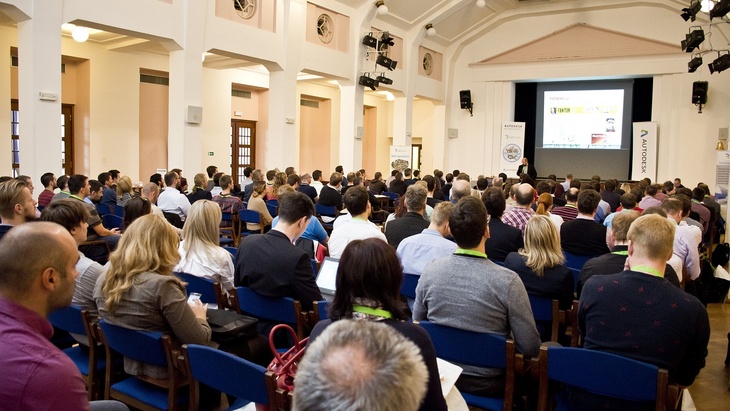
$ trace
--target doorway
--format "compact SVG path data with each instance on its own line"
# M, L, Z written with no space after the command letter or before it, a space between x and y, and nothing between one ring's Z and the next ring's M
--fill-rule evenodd
M244 177L244 169L249 166L255 169L255 149L256 121L241 120L233 119L231 123L231 162L232 178L234 182L240 185Z

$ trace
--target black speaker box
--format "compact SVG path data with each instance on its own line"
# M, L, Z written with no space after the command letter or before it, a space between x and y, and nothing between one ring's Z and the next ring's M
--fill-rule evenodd
M707 99L708 83L707 81L698 81L693 83L692 94L692 103L697 105L698 104L703 104L703 105L707 103Z
M468 109L472 107L472 104L470 90L462 90L459 92L460 96L460 108L463 109Z

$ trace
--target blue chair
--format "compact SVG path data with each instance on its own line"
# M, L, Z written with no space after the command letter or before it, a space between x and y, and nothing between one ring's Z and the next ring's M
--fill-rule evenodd
M123 217L124 215L124 208L123 206L115 205L113 208L113 214L119 217Z
M403 281L401 287L401 295L407 298L408 306L412 311L414 306L416 295L416 289L420 276L414 274L404 273Z
M200 302L212 304L218 304L218 302L214 288L215 281L205 278L182 272L175 272L175 275L187 284L186 289L186 293L188 296L193 292L201 294Z
M237 219L237 214L235 215L229 212L222 212L222 223L225 222L220 228L220 234L219 245L223 246L231 244L235 247L238 242L236 225L238 224Z
M264 367L220 350L205 346L193 344L183 345L182 349L189 375L194 379L190 386L190 398L189 411L197 411L200 405L199 382L215 389L237 398L227 410L236 410L242 408L252 402L265 406L276 401L269 397L276 389L276 377L273 372L267 371Z
M655 402L655 410L675 409L681 398L681 390L676 386L668 386L668 372L653 365L637 361L626 357L599 351L568 347L544 347L540 349L539 360L540 376L539 386L538 411L546 411L551 408L553 398L550 381L556 382L587 391L591 393L625 400ZM558 394L555 398L556 402L555 410L570 410L568 400L562 395Z
M316 214L319 217L324 216L336 218L338 214L337 215L337 210L335 206L326 206L319 204L315 204L315 208Z
M577 286L580 275L580 271L585 263L592 258L598 257L594 255L578 255L565 251L563 251L566 260L564 265L570 269L573 274L574 280L574 291L577 290Z
M237 255L238 249L237 247L225 246L223 248L230 253L233 259L234 264L235 264Z
M269 213L272 217L276 217L278 214L278 201L276 200L269 200L266 202L266 206L269 212Z
M393 212L396 206L396 204L400 197L399 194L392 192L391 192L386 191L381 194L389 198L388 211Z
M99 216L103 216L109 214L113 214L111 207L107 204L99 203L95 206Z
M314 301L313 308L314 318L310 318L310 322L313 327L318 321L325 320L329 318L328 313L328 308L329 302L325 300L320 301Z
M110 229L116 228L121 230L123 223L123 218L119 216L112 214L107 214L102 217L102 223L105 228Z
M264 234L264 227L261 221L262 221L260 213L256 211L252 210L245 209L239 211L240 229L238 235L239 240L243 236L247 236L253 234L246 229L246 223L259 224L261 225L260 234Z
M534 319L543 341L558 341L559 315L559 304L558 300L544 297L537 296L532 294L528 294L529 299Z
M240 313L244 313L261 320L279 323L288 324L295 328L299 339L304 338L304 329L307 322L308 313L302 312L301 302L289 297L269 297L259 294L247 287L236 287L236 293L232 293L231 298L232 304L238 303Z
M134 330L109 324L102 319L99 323L99 337L105 347L107 360L106 371L105 399L115 399L137 409L146 410L176 410L184 407L188 402L187 379L180 374L175 366L179 353L174 351L170 337L160 332L153 332ZM167 368L168 378L164 379L155 379L144 377L132 377L113 383L115 372L113 357L116 353L134 360L148 364Z
M451 362L472 366L505 369L505 391L504 398L483 397L465 393L461 394L468 405L492 411L511 411L514 393L515 363L516 357L522 354L515 354L515 342L498 335L468 331L432 323L428 321L422 321L418 323L428 332L438 357Z
M98 361L97 344L97 339L95 334L92 329L91 320L91 315L85 310L83 310L79 307L71 305L71 306L53 311L47 318L53 326L70 333L87 336L89 343L88 348L77 345L63 350L76 365L84 378L88 394L88 399L92 400L100 398L105 366L104 362Z

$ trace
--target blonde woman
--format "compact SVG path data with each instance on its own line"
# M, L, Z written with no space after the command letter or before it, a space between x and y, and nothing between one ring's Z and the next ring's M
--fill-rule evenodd
M118 179L116 188L117 198L117 205L122 207L126 205L129 200L136 195L133 190L133 184L129 176L123 176Z
M251 184L253 184L252 194L247 205L247 209L259 212L261 215L261 224L252 223L246 223L247 230L257 232L261 229L261 225L265 227L271 225L273 219L269 212L265 202L263 198L266 194L266 183L263 181L257 181Z
M538 198L537 205L536 214L548 216L555 225L559 234L560 228L563 222L563 218L561 216L550 213L553 207L553 198L551 194L547 193L542 193Z
M234 288L233 281L234 268L231 256L227 251L219 246L220 233L219 228L222 216L221 210L217 203L209 200L199 200L192 205L183 229L183 239L178 248L180 262L175 266L174 271L186 273L219 282L226 291Z
M286 185L286 181L287 177L286 173L281 172L276 174L273 181L273 185L270 190L267 194L267 200L274 200L278 199L279 190L282 186Z
M97 280L94 292L94 299L102 318L110 324L132 329L148 331L161 331L169 335L179 344L208 344L211 339L211 330L206 319L207 307L198 302L188 305L184 283L173 275L173 269L179 260L178 247L178 237L173 227L160 217L150 214L137 219L127 228L119 243L117 250L111 254L108 268ZM166 368L138 362L125 358L124 368L127 373L155 378L167 378Z
M546 215L535 215L528 222L525 230L524 247L517 252L512 252L506 257L505 266L518 274L529 294L559 300L561 309L570 308L573 299L574 283L572 272L562 264L565 260L561 248L558 233L554 223Z
M210 200L212 199L212 195L210 191L205 190L208 180L207 175L203 173L199 173L194 176L194 186L191 193L187 195L188 201L192 204L199 200L204 200L202 199Z

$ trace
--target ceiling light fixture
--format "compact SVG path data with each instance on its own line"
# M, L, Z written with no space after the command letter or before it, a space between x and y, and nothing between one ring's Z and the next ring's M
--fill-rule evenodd
M718 58L711 62L708 66L711 74L717 73L721 72L730 68L730 51L726 50L722 50L726 53L721 55L721 51L718 51Z
M383 0L380 0L376 1L375 5L377 9L377 13L382 16L383 15L387 15L389 11Z
M724 17L726 14L730 13L730 0L718 0L715 4L709 14L711 19Z
M696 14L700 11L702 6L699 0L691 0L689 7L682 9L681 17L686 21L691 20L693 23L696 19Z
M688 73L693 73L703 64L703 60L701 56L698 55L692 59L688 62Z
M437 34L436 30L433 25L434 24L428 23L429 24L425 25L426 34L430 37L432 37L436 35Z
M486 1L484 0L477 0L476 5L479 8L485 8L486 6Z
M89 32L87 28L85 27L79 26L75 26L72 31L72 38L76 41L82 43L88 40L89 36Z
M359 84L363 86L369 87L371 90L375 91L376 89L379 85L378 81L367 76L363 75L359 77Z
M705 13L709 13L712 8L713 8L715 4L713 0L701 0L701 11Z
M690 27L690 32L686 35L685 40L681 40L681 47L683 51L690 53L700 46L700 45L705 39L705 35L703 30L699 26Z

